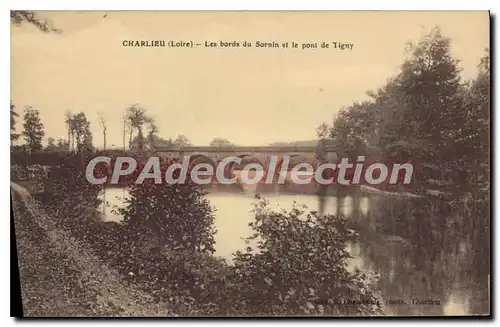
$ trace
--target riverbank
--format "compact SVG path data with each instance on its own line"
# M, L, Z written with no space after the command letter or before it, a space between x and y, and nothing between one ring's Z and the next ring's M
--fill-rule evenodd
M65 231L58 227L54 220L48 215L44 211L32 197L26 189L11 182L14 210L14 215L22 294L24 316L28 317L53 316L173 316L164 303L152 303L152 298L140 291L134 289L124 283L117 272L97 258L87 246L74 238Z
M173 308L176 313L183 316L248 314L262 304L256 303L251 307L244 303L255 298L253 294L263 294L258 298L264 301L275 298L278 311L288 307L266 289L266 281L270 274L250 270L256 279L238 275L242 272L247 273L254 265L239 267L226 264L209 255L195 258L190 252L176 251L172 248L164 248L159 252L150 248L153 235L145 229L136 235L117 222L93 220L89 212L92 196L79 198L80 191L69 194L62 191L63 197L55 203L51 199L40 208L34 200L32 216L39 222L38 212L43 213L42 221L52 221L49 225L43 222L44 230L59 230L83 243L76 247L76 254L66 256L77 259L68 266L80 268L76 272L64 267L57 269L69 272L69 283L85 272L87 261L81 263L79 256L88 252L95 254L99 269L112 269L116 280L124 287L139 290L145 295L145 316L158 315L160 309ZM358 229L351 218L347 220L345 226L360 231L360 241L349 244L349 251L353 257L346 262L351 273L356 266L363 272L379 274L380 279L375 285L384 299L438 299L442 305L383 308L386 314L401 315L436 314L460 314L484 312L482 295L487 294L481 288L476 301L482 308L471 307L470 296L479 285L473 281L469 283L471 268L467 261L449 251L449 247L439 243L439 235L430 239L432 229L428 221L406 219L414 212L409 203L395 202L393 197L383 197L388 200L375 203L367 220L356 220ZM219 194L205 196L215 208L217 232L214 244L216 256L231 259L238 250L245 251L247 245L242 238L253 233L247 224L255 219L255 214L251 212L251 204L255 199L249 196ZM288 277L300 275L302 268L284 270L281 261L275 263L273 258L287 258L291 263L304 262L303 257L298 258L297 254L309 255L325 246L304 249L305 244L301 241L298 252L281 253L267 258L262 264L273 263L273 271L286 272ZM287 208L295 202L308 205L309 210L316 211L318 204L317 197L287 196L280 194L271 200L270 209ZM98 309L100 313L77 313L68 315L129 315L119 305L112 308ZM311 240L303 233L310 233L308 228L298 235L294 232L282 240L295 245L296 240ZM329 197L325 202L325 213L336 213L339 202ZM167 303L151 308L148 296ZM166 188L158 187L156 198L163 199ZM84 293L90 302L96 302L96 293ZM434 217L437 213L425 206L423 211ZM149 212L157 209L160 215L164 214L165 208L159 208L149 207ZM134 303L134 296L122 298L128 303ZM246 256L239 259L250 258L260 260L261 256ZM106 199L111 202L116 197L109 193ZM397 235L397 231L408 237L409 241ZM66 242L66 247L74 247L71 240ZM84 305L76 301L76 311ZM141 202L140 208L146 207L149 202ZM328 258L329 253L321 253L321 258ZM60 191L63 187L56 185L53 190ZM152 201L156 204L167 205L161 201ZM243 287L248 292L241 297ZM117 198L126 196L120 191ZM362 233L360 226L369 229ZM65 249L56 253L68 253ZM467 282L461 278L467 274ZM149 192L144 198L150 200ZM39 281L30 283L35 287ZM313 274L319 269L315 265ZM107 313L114 310L120 313ZM57 259L62 262L69 259ZM47 261L52 266L57 265Z

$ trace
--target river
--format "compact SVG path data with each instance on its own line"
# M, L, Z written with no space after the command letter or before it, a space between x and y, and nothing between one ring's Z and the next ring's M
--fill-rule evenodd
M379 273L377 287L384 302L388 301L384 308L384 312L389 315L456 315L487 314L489 305L489 283L483 278L478 281L470 277L472 267L470 263L474 253L468 252L466 244L461 243L453 249L439 249L438 253L430 258L428 253L433 244L418 247L410 246L403 238L393 235L381 235L377 233L364 235L358 242L346 245L352 257L348 263L349 269L357 268L362 271ZM215 247L216 255L231 260L233 252L244 249L246 245L243 238L249 236L252 232L248 224L253 218L251 211L255 199L252 190L242 193L210 192L207 197L215 210L215 226L217 230ZM266 194L265 198L270 202L271 207L277 208L290 209L295 202L300 205L305 205L311 210L318 210L319 199L314 195ZM337 207L347 217L354 211L352 198L347 197L339 201L334 197L327 197L325 213L336 213ZM107 188L105 198L109 205L122 205L123 198L127 196L127 191L120 188ZM377 205L376 199L364 197L359 202L359 210L369 226L372 222L370 214L371 207ZM102 206L105 220L119 221L123 218L112 213L109 206Z

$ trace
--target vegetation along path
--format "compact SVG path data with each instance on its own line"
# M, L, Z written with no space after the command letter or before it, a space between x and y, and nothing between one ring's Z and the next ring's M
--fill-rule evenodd
M11 183L14 200L14 215L24 314L26 316L170 316L174 315L165 309L165 304L152 303L151 297L124 284L116 271L100 261L85 244L81 243L57 226L53 219L47 215L36 201L24 187Z

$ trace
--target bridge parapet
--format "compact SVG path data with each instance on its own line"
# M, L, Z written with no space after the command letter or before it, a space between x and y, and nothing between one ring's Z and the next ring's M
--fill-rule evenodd
M272 153L287 153L291 152L314 153L318 152L318 147L314 146L245 146L223 147L197 146L187 146L185 147L156 147L154 151L158 152L197 153L204 152L227 153L233 152L236 153L257 153L261 152ZM321 149L325 152L338 152L333 145L326 145Z

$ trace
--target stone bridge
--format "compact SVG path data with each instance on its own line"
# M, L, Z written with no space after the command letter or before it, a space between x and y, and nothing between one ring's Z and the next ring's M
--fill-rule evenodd
M245 146L223 147L203 147L190 146L186 147L178 147L156 148L154 155L164 158L168 160L176 158L181 160L185 157L189 155L191 163L198 163L202 162L209 163L216 167L219 162L225 158L232 156L258 163L267 170L271 156L277 156L277 167L281 166L284 156L288 156L290 159L289 169L293 168L293 158L298 157L313 165L318 163L319 148L314 146ZM332 147L323 147L320 152L325 154L328 161L337 159L337 151Z
M277 160L276 171L280 171L284 156L289 156L290 162L288 169L292 169L294 165L300 162L306 162L312 164L314 168L323 161L331 162L335 161L338 157L346 154L331 146L278 146L218 147L197 147L191 146L178 148L173 147L165 148L157 148L154 155L167 159L172 159L176 158L181 160L186 156L190 157L191 164L202 163L200 162L209 163L216 167L218 163L226 157L235 156L243 159L248 158L260 164L267 171L271 156L277 156ZM357 187L331 186L320 191L319 185L315 183L298 185L291 183L286 183L282 185L275 184L271 185L261 184L256 185L254 191L258 193L274 192L283 193L291 192L295 194L299 193L320 195L319 211L324 213L326 204L324 196L337 196L337 201L336 210L338 215L346 196L350 196L352 200L353 216L356 217L360 214L360 199ZM243 190L245 188L237 177L238 182L237 185L229 185L225 186L212 182L210 187L216 187L220 190L224 190L225 187L232 191L234 188ZM233 166L229 165L226 172L232 175ZM293 162L294 157L300 158L298 162Z

